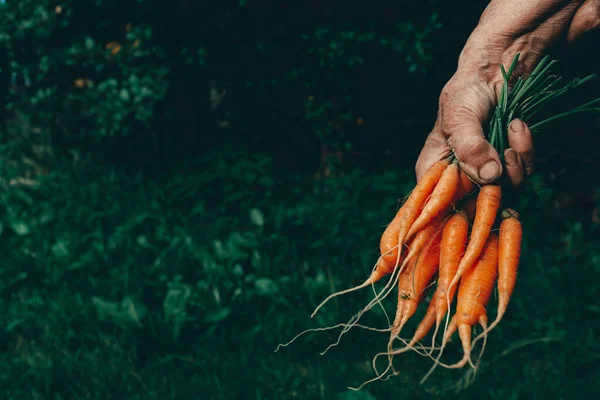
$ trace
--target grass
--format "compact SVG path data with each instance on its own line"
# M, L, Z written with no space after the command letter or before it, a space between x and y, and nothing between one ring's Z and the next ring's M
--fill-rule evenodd
M334 324L350 317L370 296L369 290L338 298L312 320L308 317L316 304L331 292L363 281L376 257L378 237L396 209L397 201L412 185L412 172L378 174L358 169L344 176L317 183L311 178L286 174L261 155L216 153L159 176L135 175L110 167L81 163L76 167L65 163L31 187L4 186L1 192L0 318L1 322L0 385L5 399L371 399L488 398L492 399L597 397L600 392L595 365L600 355L597 334L600 255L598 223L592 216L596 205L556 209L556 201L572 194L546 190L521 205L526 237L522 267L513 300L502 324L492 333L482 367L471 385L456 393L465 382L465 371L437 371L423 387L417 384L431 362L410 353L396 361L403 374L386 382L376 383L357 393L346 389L371 377L370 358L386 345L386 335L355 330L325 356L318 355L335 337L333 331L311 334L275 354L274 348L305 328ZM377 326L385 325L381 312L373 311L365 316L365 323ZM448 356L458 358L458 349L449 349Z

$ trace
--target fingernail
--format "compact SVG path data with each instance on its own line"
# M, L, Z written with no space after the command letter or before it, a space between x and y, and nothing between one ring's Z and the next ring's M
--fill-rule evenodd
M479 176L482 180L489 181L495 180L495 179L499 177L500 173L500 168L498 164L494 161L490 161L479 169Z
M510 124L510 128L512 131L517 132L521 131L525 129L525 124L519 119L514 119Z
M505 160L507 165L518 165L518 157L516 151L512 149L507 149L504 154Z
M531 175L532 171L532 167L527 167L525 171L526 171L526 175L529 175L527 176Z

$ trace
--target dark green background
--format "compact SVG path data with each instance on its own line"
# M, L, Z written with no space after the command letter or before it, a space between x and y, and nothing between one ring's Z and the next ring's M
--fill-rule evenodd
M377 258L378 239L401 199L414 184L414 162L435 117L439 92L456 68L458 55L487 1L307 1L7 0L0 4L0 95L2 125L0 205L0 395L1 399L424 399L433 398L562 399L598 397L600 251L597 147L600 121L592 116L561 122L535 137L539 171L519 194L525 237L519 280L505 320L490 336L480 370L470 386L465 385L465 372L440 369L422 386L418 383L432 361L410 353L397 359L398 377L371 385L357 393L346 390L371 377L370 359L386 346L386 335L355 330L325 356L318 353L335 338L332 332L311 333L276 354L273 349L302 330L344 322L372 296L369 290L338 298L312 320L309 313L328 294L363 281ZM560 46L553 50L566 77L600 72L597 34L567 49ZM556 107L561 110L599 96L600 84L595 80ZM378 328L386 324L382 313L374 310L363 321ZM448 362L461 356L455 344L447 351ZM224 95L217 107L211 107L210 92Z

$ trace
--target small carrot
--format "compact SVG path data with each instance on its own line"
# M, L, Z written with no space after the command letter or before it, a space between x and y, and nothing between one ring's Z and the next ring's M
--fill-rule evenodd
M388 292L386 291L390 285L395 285L399 278L400 274L413 258L418 256L426 245L431 237L437 230L443 228L446 218L445 212L437 217L414 237L407 245L409 252L401 256L401 263L399 269L386 285L382 291L387 293L383 295L377 295L374 301L379 302L381 297L386 297ZM377 267L370 277L364 283L357 287L347 290L352 291L367 286L377 281L394 270L395 266L386 263L381 257L378 262ZM344 292L330 296L338 295Z
M476 212L472 230L470 240L464 255L460 262L456 273L449 286L449 292L467 270L473 266L480 254L490 233L496 217L500 204L501 190L499 185L484 185L481 189L477 197Z
M434 325L436 322L436 310L437 300L439 297L437 289L432 296L425 315L417 327L414 334L412 338L406 346L400 349L394 351L390 354L394 355L399 354L408 350L414 346L418 342L424 338Z
M394 340L399 334L406 322L414 315L428 285L438 269L439 261L439 241L443 225L443 223L435 227L435 233L431 235L426 244L417 256L405 260L406 266L404 270L400 272L398 283L398 302L396 315L390 329L391 331L388 347L388 353L392 352ZM392 354L388 354L388 366L384 374L391 368L393 369L392 363L393 359Z
M498 291L498 309L496 318L486 331L480 334L473 342L474 345L484 334L489 333L501 320L505 313L516 283L517 273L521 251L522 238L523 232L518 213L510 209L505 209L502 214L503 220L500 226L499 235L498 266L498 281L497 285Z
M440 352L432 368L423 379L422 383L432 373L439 361L444 347L454 332L458 329L464 355L458 363L446 367L451 368L462 368L470 359L471 347L471 336L472 326L478 323L486 330L488 320L486 306L491 296L498 270L498 237L494 234L490 234L487 239L480 257L475 266L464 274L458 291L456 312L451 321L445 334Z
M471 194L475 190L476 186L474 182L470 178L463 170L460 170L459 175L459 181L455 196L455 200L453 201L458 201Z
M404 259L403 265L407 263L415 257L419 255L424 248L429 243L430 239L437 232L442 230L446 222L447 218L444 212L432 221L419 232L416 235L412 240L410 240L409 250Z
M463 211L453 215L448 221L443 230L440 247L440 264L437 289L436 306L436 327L433 336L434 342L438 330L448 309L448 304L452 304L456 290L456 286L452 287L450 285L456 274L461 258L464 253L466 245L469 227L467 219Z
M464 273L470 269L479 257L484 247L489 236L497 214L500 204L501 188L497 185L483 185L477 197L475 218L471 234L470 240L464 255L459 264L456 272L448 288L446 300L448 316L444 330L443 338L447 336L450 308L450 294L457 283ZM438 362L443 352L444 346L442 344L436 363Z
M445 342L450 339L453 333L458 329L464 353L464 358L458 363L454 365L458 368L462 367L470 357L471 347L471 336L472 326L478 323L485 329L487 328L488 316L485 308L490 298L494 288L494 283L498 274L498 264L499 260L498 249L498 238L495 234L491 234L488 239L476 266L468 271L462 278L458 293L456 313L451 322L443 342Z
M436 328L433 334L433 340L434 340L447 308L446 297L446 290L456 271L458 264L466 246L468 230L468 224L464 215L464 210L459 213L455 214L449 218L443 229L440 244L440 254L439 271L437 283L437 287L433 295L425 315L416 329L413 337L406 347L393 352L393 354L398 354L412 347L419 341L423 339L435 324ZM452 302L455 293L451 293L450 297Z
M400 228L400 223L402 215L406 212L406 210L403 205L394 218L385 230L380 239L380 254L381 252L380 262L387 266L386 269L395 267L398 260L398 235Z
M433 277L438 270L440 249L440 237L444 225L435 227L435 232L429 239L427 245L421 250L420 255L411 259L407 268L400 275L398 283L399 290L398 297L398 306L394 323L392 325L391 340L398 335L404 325L416 312L418 305L421 301L425 292Z
M398 219L397 251L401 253L402 247L407 238L407 235L413 224L419 215L423 206L434 190L442 175L449 164L449 159L445 159L437 162L432 165L419 182L414 189L403 206Z
M436 234L439 236L447 218L445 215L440 215L435 219L412 239L407 246L409 250L400 266L394 270L390 279L386 284L367 305L350 319L340 334L337 341L326 349L325 352L339 343L340 338L356 324L364 313L371 309L376 304L381 304L381 301L387 297L391 293L393 286L397 284L401 275L409 265L411 260L416 260L421 253L426 250L425 248ZM326 301L335 296L355 290L372 283L368 281L357 287L331 295L315 309L312 315L313 316ZM387 316L384 308L384 314Z
M499 254L498 271L499 275L498 286L498 315L494 325L500 320L506 311L511 296L515 286L520 257L523 231L517 213L511 210L507 210L503 213L504 219L500 225L499 240Z
M406 236L409 240L415 233L419 231L448 206L452 203L459 183L459 171L458 164L452 163L444 170L437 184L430 197L417 219L415 220Z

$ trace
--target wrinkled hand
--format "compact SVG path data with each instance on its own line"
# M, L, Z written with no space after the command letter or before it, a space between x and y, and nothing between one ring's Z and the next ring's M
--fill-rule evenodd
M600 27L600 0L575 1L539 0L527 2L504 0L493 0L484 13L479 24L467 42L460 56L457 71L443 89L439 101L439 108L437 120L425 143L416 165L417 180L435 162L454 153L461 167L476 183L487 184L499 178L504 168L507 175L516 187L533 171L534 152L532 135L526 124L519 120L513 120L509 127L508 138L509 146L504 153L505 165L502 166L498 154L484 136L484 128L487 124L490 113L496 105L503 81L499 68L501 63L508 67L517 51L522 54L514 76L529 73L548 48L562 36L566 36L568 41L573 41L586 32Z

